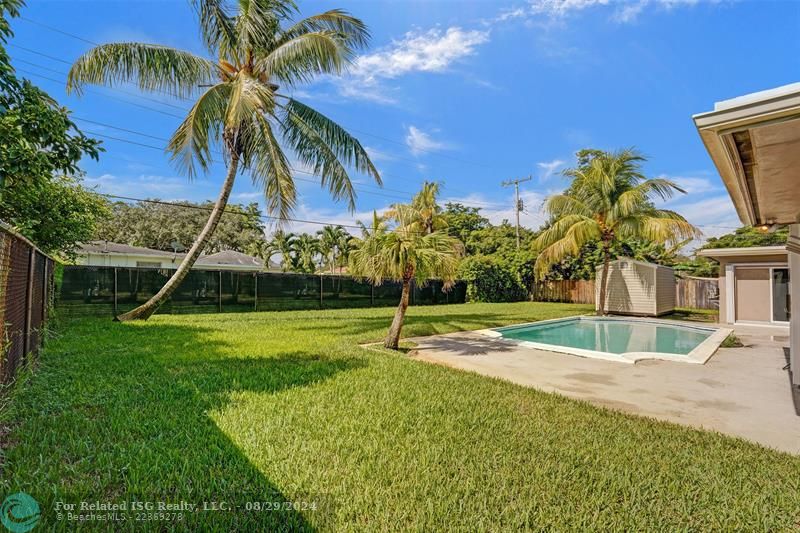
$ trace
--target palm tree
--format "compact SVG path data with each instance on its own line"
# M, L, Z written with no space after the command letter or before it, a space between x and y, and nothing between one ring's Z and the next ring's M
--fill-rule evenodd
M336 248L338 256L338 263L335 265L340 268L339 272L341 273L341 267L346 266L349 260L349 255L352 249L352 244L353 238L347 230L342 229L338 236L336 244Z
M273 243L265 240L259 240L248 245L245 251L246 254L263 259L265 269L269 269L271 262L271 258L280 252L274 247Z
M417 230L428 233L438 230L445 230L448 226L446 217L442 215L442 208L437 202L437 197L440 191L440 187L438 183L424 181L421 191L414 196L411 204L418 213L419 218L415 223ZM387 214L390 218L394 215L391 207Z
M284 272L288 271L293 263L292 255L294 250L294 240L296 239L296 235L292 233L287 233L281 230L277 230L273 235L270 245L282 259L282 269Z
M646 179L641 170L641 163L646 160L632 148L616 152L598 152L580 166L564 173L573 179L570 186L564 193L550 196L545 203L545 209L550 216L549 226L534 240L534 249L539 252L535 265L535 272L541 279L552 266L569 255L577 255L583 245L591 241L600 241L603 257L603 268L600 283L598 314L604 314L612 245L618 240L642 240L665 244L698 237L701 232L674 211L655 208L653 198L669 199L677 192L686 193L673 182L664 178Z
M355 193L345 164L380 181L379 174L360 143L337 124L315 110L278 92L281 85L290 88L323 75L340 74L351 62L357 50L365 46L370 36L363 22L338 8L291 23L297 9L293 0L250 1L193 0L199 18L201 34L210 58L163 46L139 43L119 43L97 46L79 58L68 72L67 91L80 93L85 84L115 85L132 81L142 90L163 93L179 98L189 98L202 91L166 146L171 158L191 179L199 170L207 172L213 162L212 154L220 149L228 168L221 191L207 222L173 276L148 302L128 313L118 316L118 320L147 319L169 296L189 272L221 217L239 170L249 173L255 184L263 187L268 210L284 219L289 216L296 202L295 184L284 146L292 150L299 161L317 174L336 200L344 199L354 211Z
M371 229L365 231L362 239L355 239L355 245L350 254L349 266L351 274L365 278L374 285L379 285L385 280L401 282L402 286L401 298L393 320L384 342L386 348L397 349L406 311L408 306L411 283L414 278L420 285L432 278L440 278L448 289L455 280L459 261L463 253L463 245L459 240L440 230L425 232L418 229L425 224L425 214L412 205L399 204L392 207L390 216L395 225L391 230L374 214L375 223Z
M322 230L318 231L320 253L321 253L329 263L331 274L334 274L337 261L337 254L342 254L342 244L349 236L342 226L324 226Z
M295 253L295 267L302 272L309 273L314 273L316 270L316 258L320 253L320 242L315 236L304 233L299 236L293 241L293 245Z

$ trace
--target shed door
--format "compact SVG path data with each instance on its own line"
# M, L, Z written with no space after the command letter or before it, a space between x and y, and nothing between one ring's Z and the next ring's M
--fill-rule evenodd
M770 299L770 293L771 277L769 268L746 268L736 267L735 272L735 308L737 321L762 322L770 322L772 314L772 303Z

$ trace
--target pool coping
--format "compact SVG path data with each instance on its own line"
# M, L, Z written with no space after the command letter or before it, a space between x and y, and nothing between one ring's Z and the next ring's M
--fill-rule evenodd
M475 333L525 347L540 350L577 356L634 364L639 361L653 359L696 364L705 364L716 352L724 340L734 331L730 328L714 326L702 326L675 320L646 317L610 316L598 317L591 315L576 315L572 316L517 324L496 328L476 330ZM506 338L497 330L520 327L594 318L600 318L604 320L652 323L714 331L711 335L697 346L688 355L680 354L656 352L627 352L620 354L556 345Z

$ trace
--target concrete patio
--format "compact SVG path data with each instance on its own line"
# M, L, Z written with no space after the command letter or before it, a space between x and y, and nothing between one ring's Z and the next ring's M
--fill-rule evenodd
M474 331L410 339L418 345L414 358L508 380L515 383L587 401L601 406L639 415L716 431L754 441L768 447L800 455L800 419L795 412L791 395L784 348L788 345L788 329L756 326L736 326L734 330L745 346L741 348L722 348L704 365L655 360L640 361L635 365L526 348L507 341L489 338Z

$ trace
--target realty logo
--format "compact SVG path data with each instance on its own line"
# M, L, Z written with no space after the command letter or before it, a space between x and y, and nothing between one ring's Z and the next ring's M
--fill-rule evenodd
M25 533L34 528L41 518L39 505L36 500L26 493L20 492L15 494L10 495L5 499L0 507L0 523L13 533Z

